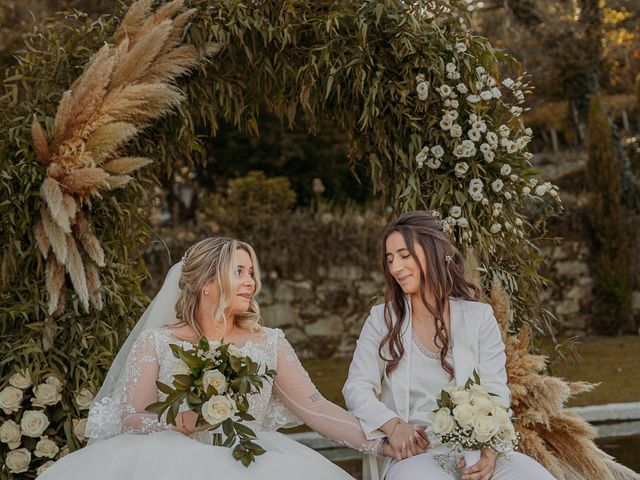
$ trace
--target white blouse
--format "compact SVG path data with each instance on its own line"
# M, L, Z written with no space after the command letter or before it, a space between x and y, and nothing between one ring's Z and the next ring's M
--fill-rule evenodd
M413 330L412 333L413 347L410 352L411 358L411 367L409 391L409 423L431 425L432 420L431 414L437 407L437 394L445 387L455 385L455 380L449 378L449 374L442 367L438 353L433 352L426 348ZM451 349L447 356L447 362L452 363Z

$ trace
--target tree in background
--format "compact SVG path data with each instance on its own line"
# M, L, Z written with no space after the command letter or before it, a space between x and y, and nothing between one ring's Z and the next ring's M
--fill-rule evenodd
M631 276L632 255L626 215L621 203L621 177L622 159L612 139L611 128L603 105L599 97L592 97L589 115L588 148L589 157L586 172L589 201L586 211L586 215L590 230L589 240L591 249L591 271L594 281L594 312L592 326L597 333L607 335L615 335L635 332L631 306L632 281Z

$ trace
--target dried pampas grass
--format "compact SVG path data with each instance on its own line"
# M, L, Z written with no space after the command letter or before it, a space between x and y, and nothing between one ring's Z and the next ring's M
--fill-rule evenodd
M209 45L202 51L183 43L184 29L195 13L194 9L181 12L184 0L174 0L154 11L152 0L141 0L132 4L110 43L105 44L90 60L82 73L62 96L53 124L53 139L48 143L47 134L35 115L31 129L35 153L39 162L47 166L47 175L40 190L43 201L41 217L34 227L36 243L43 256L48 259L47 288L50 312L61 312L60 301L64 302L64 282L60 283L60 268L64 268L84 308L88 311L90 302L98 309L102 308L98 268L105 265L104 253L87 218L81 211L82 206L89 207L93 198L101 198L103 192L123 187L134 179L129 175L152 162L148 158L126 157L121 150L152 122L171 113L184 99L182 93L174 84L175 79L189 71L220 49L219 45Z
M529 329L523 328L516 334L508 334L513 322L513 310L507 292L498 280L493 280L491 287L490 301L504 338L507 360L508 381L512 396L511 405L514 415L516 429L520 434L520 449L541 463L557 480L639 480L640 476L618 463L594 444L595 433L594 428L575 414L565 408L567 401L575 394L591 390L595 385L583 382L568 382L559 378L545 375L546 357L529 353L530 342Z

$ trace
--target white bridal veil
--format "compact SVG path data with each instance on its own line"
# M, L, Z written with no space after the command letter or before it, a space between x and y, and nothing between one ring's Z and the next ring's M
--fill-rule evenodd
M95 398L90 408L85 431L85 435L90 439L90 443L108 438L121 433L122 423L122 398L127 360L134 344L140 335L145 331L176 323L175 308L179 293L178 285L182 269L182 262L178 262L170 269L160 290L145 311L127 338L114 360L106 376L103 384Z

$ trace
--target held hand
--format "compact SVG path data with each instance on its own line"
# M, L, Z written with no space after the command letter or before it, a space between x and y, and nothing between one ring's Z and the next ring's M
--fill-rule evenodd
M198 414L192 411L185 411L179 413L176 418L176 430L186 435L190 435L196 431L196 423L198 416Z
M395 419L395 424L389 428L389 443L394 453L394 457L399 461L417 454L422 453L429 447L429 442L426 433L426 426L414 426L399 419Z
M490 480L492 479L498 454L490 449L482 449L480 459L477 463L466 469L464 458L460 460L458 467L460 470L464 470L462 480Z

